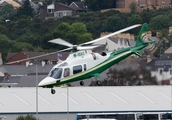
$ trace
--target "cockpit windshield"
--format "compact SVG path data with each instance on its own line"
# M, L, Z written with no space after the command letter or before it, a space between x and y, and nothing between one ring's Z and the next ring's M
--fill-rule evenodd
M48 77L52 77L56 79L57 79L61 78L62 72L62 68L55 68L53 69L49 72Z

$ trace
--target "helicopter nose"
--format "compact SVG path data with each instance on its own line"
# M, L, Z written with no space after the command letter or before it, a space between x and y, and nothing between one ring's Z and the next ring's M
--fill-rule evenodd
M38 85L40 87L48 86L49 85L56 83L56 80L54 78L50 77L47 77L43 79Z

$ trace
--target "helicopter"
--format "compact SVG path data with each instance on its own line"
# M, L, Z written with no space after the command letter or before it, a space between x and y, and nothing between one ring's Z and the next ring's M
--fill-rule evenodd
M66 60L63 61L55 65L50 71L46 78L43 79L37 86L42 87L51 88L51 93L55 95L56 90L52 87L59 86L76 81L80 81L80 85L83 86L84 84L83 80L88 78L95 77L96 81L97 84L100 85L100 81L98 79L100 78L100 74L107 69L133 54L136 54L137 56L141 56L142 50L150 44L151 44L155 41L146 36L146 31L148 27L148 24L144 23L143 25L141 24L137 24L123 29L118 31L91 41L77 45L74 45L60 38L55 39L48 41L51 43L59 44L60 45L67 46L68 48L58 51L58 53L61 52L66 51L70 51L69 55ZM104 39L115 35L135 28L141 26L142 26L135 44L134 46L129 46L129 47L109 52L104 52L104 51L101 53L93 52L93 49L99 47L100 45L93 44Z

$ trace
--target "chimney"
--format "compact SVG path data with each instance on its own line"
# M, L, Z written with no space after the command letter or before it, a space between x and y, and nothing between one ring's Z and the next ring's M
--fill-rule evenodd
M161 32L157 32L156 35L156 37L162 37L162 33Z
M151 31L147 31L146 36L148 37L152 37L152 32Z
M148 55L146 56L147 60L147 64L148 63L152 60L151 59L150 55Z
M169 27L169 33L172 34L172 27Z
M3 63L2 58L2 54L0 52L0 65L4 64Z

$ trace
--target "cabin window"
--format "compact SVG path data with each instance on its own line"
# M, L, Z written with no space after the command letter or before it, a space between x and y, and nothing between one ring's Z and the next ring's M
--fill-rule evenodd
M76 66L74 66L73 69L73 74L75 74L81 72L82 72L82 66L80 65Z
M61 78L62 70L62 68L54 68L56 69L52 69L49 74L48 76L53 78L57 79Z
M70 75L70 69L69 68L65 68L64 71L64 72L63 76L66 77Z
M84 71L86 71L87 67L85 63L84 66Z

